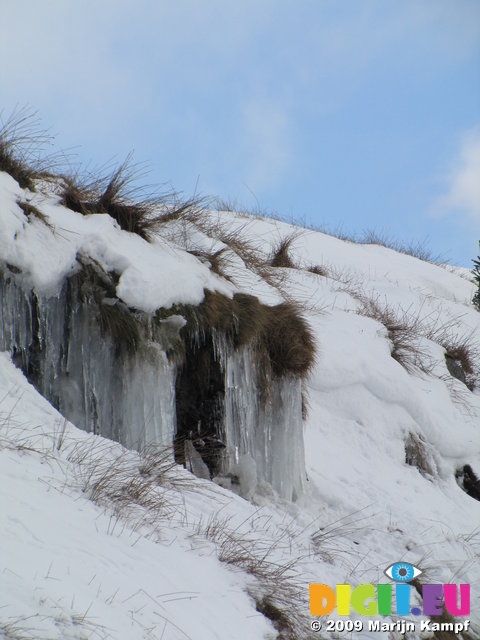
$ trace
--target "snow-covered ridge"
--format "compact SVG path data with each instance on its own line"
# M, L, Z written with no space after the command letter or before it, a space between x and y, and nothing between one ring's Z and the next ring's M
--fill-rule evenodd
M147 312L152 312L161 307L169 307L175 303L198 304L203 300L203 289L218 290L228 295L232 294L232 286L211 272L206 265L191 255L159 237L149 243L133 233L124 233L110 216L101 214L85 216L59 205L59 196L24 191L8 174L0 173L3 213L0 222L0 252L1 260L21 270L26 284L46 296L58 295L66 278L79 270L78 256L85 256L98 263L106 273L114 272L120 275L116 293L129 306ZM33 217L28 224L26 215L17 203L18 199L39 208L49 221L50 227Z
M318 356L308 382L309 413L304 427L295 423L278 450L270 449L283 462L286 448L306 457L306 477L295 505L287 505L258 484L248 459L230 474L233 489L241 474L250 498L265 505L271 529L256 534L266 540L280 537L286 510L291 514L289 544L280 561L294 559L305 595L309 582L360 584L384 582L383 569L401 559L422 567L425 582L462 582L471 584L471 619L478 637L480 593L479 551L480 503L463 490L460 471L468 464L480 476L480 400L476 361L468 386L452 375L445 357L461 344L475 354L480 328L480 315L471 305L473 286L466 272L457 273L381 247L356 245L314 231L303 231L290 245L290 255L297 268L278 268L289 295L303 305L318 346ZM0 253L7 274L18 286L35 287L46 296L59 296L60 278L76 272L76 255L90 256L106 271L121 273L116 290L123 303L147 312L168 303L199 304L206 288L231 298L241 291L273 304L280 303L279 293L231 252L227 268L231 282L213 273L206 262L185 253L185 227L169 224L168 240L160 238L149 244L162 256L171 256L168 277L187 266L197 272L193 282L178 287L142 265L144 241L138 262L122 259L118 247L136 256L140 240L120 230L108 216L79 216L57 205L54 197L21 190L11 178L0 175L2 181ZM204 611L190 600L167 616L182 632L168 626L164 638L263 638L276 633L245 597L244 574L232 586L230 573L209 556L207 569L195 560L195 590L217 605ZM128 574L148 595L139 596L138 610L155 594L193 589L185 569L173 577L168 562L160 569L169 549L174 549L175 563L192 552L178 528L163 523L164 538L148 545L141 536L131 550L134 521L122 520L123 532L112 530L90 507L80 514L68 491L58 497L75 515L75 525L61 524L68 537L83 518L93 541L113 539L115 550L108 557L109 566L128 554ZM18 595L8 609L8 615L20 617L41 609L44 622L55 618L55 607L39 609L39 601L26 598L21 584L35 585L35 572L43 577L40 590L58 604L62 596L50 586L48 570L61 540L48 541L48 522L38 528L38 544L33 545L31 531L16 542L16 522L27 522L29 510L9 500L3 523L8 547L15 549L7 568L22 578L9 579L7 590ZM225 368L228 392L245 400L227 405L227 426L235 443L244 436L249 451L268 446L268 437L263 443L244 426L263 429L258 434L275 434L275 417L300 408L300 389L289 388L293 395L269 417L250 400L259 380L250 378L249 352L238 351ZM76 559L61 577L81 602L80 611L84 613L92 600L97 601L97 615L107 629L103 637L149 637L162 637L163 622L155 622L155 607L137 614L145 628L119 630L113 619L120 611L124 615L130 593L118 575L123 601L109 595L96 599L89 586L92 575L83 574ZM45 421L56 434L47 402L40 413L28 409L41 400L4 357L1 363L4 396L24 427L15 432L14 444L35 433L34 425ZM267 259L277 241L299 230L279 221L212 212L209 216L239 233ZM50 505L51 492L43 493L38 460L9 448L3 451L6 484L25 495L35 487L35 501ZM393 357L396 335L383 314L365 314L365 300L374 301L394 318L419 328L412 335L413 367L407 368ZM185 522L202 513L210 515L227 491L209 501L205 497L187 498ZM17 198L33 200L54 228L54 232L37 219L29 222L16 204ZM186 242L216 251L221 241L193 228ZM236 513L241 519L255 518L254 508L234 496L226 517ZM211 569L223 587L202 586L200 576ZM70 636L44 630L35 637L81 637L71 625ZM134 295L148 297L151 285L153 306L137 306ZM281 476L271 483L279 483L292 472L281 465L269 467ZM357 637L398 639L400 635L363 632ZM186 608L199 621L196 628L183 626ZM21 542L33 547L28 563L21 562ZM97 232L115 240L108 250L94 237ZM81 538L75 537L70 551L91 548ZM296 636L307 637L308 611L306 615ZM55 268L56 243L67 248ZM13 390L20 389L29 402L21 404ZM323 276L307 270L314 265L322 266ZM19 478L19 459L26 470ZM308 558L306 565L297 560L301 556ZM100 522L97 534L91 523ZM70 232L67 242L62 225ZM143 575L132 567L143 566Z

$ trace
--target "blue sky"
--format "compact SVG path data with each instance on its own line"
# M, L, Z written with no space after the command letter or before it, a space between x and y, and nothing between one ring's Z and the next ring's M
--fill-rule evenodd
M42 125L55 135L57 148L70 149L77 161L99 166L112 160L122 161L132 149L137 162L146 162L150 169L148 183L169 183L187 196L196 191L311 223L358 233L370 228L404 240L426 240L433 252L446 255L454 262L469 266L480 240L480 0L224 0L110 0L71 2L64 0L3 0L0 31L1 77L0 107L4 118L17 106L30 105L41 117Z

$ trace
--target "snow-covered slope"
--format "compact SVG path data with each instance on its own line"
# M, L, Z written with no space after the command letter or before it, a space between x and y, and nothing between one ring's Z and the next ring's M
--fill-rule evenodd
M213 212L203 231L181 223L170 222L151 244L123 230L107 215L82 216L59 206L56 195L25 192L10 177L0 173L0 262L47 296L57 294L63 278L76 270L79 253L120 274L116 294L128 305L147 312L176 303L200 303L205 287L230 296L244 290L273 305L282 297L234 253L224 267L230 281L213 273L208 264L184 251L201 245L213 251L225 244L206 232L220 223L250 243L266 261L276 243L296 231L289 253L296 268L278 268L282 291L302 304L319 346L316 363L308 382L309 411L304 430L307 478L305 491L293 505L274 494L253 495L251 503L208 481L199 480L163 459L147 474L142 456L69 425L29 384L4 353L0 359L0 440L2 572L0 591L0 637L11 638L190 638L194 640L273 637L295 624L295 638L309 637L308 582L360 584L382 582L384 569L399 559L421 567L426 582L471 583L471 621L480 629L480 504L459 487L455 472L467 464L480 473L480 396L475 346L480 336L480 315L471 305L473 286L466 270L449 270L379 246L348 243L315 231L299 230L279 221ZM473 354L473 366L466 379L473 391L450 374L444 353L457 356L460 346ZM50 223L26 217L15 200L35 203ZM277 630L256 608L266 610L265 601L287 616L287 622L276 615ZM355 638L401 638L402 634L363 630ZM323 275L307 270L316 265Z

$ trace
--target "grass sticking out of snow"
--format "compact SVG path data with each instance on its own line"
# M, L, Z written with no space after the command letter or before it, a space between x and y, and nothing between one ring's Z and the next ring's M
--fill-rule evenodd
M407 312L401 309L395 309L386 303L381 303L378 297L360 295L359 298L361 303L360 314L368 317L379 322L385 327L392 346L391 356L409 372L419 370L426 374L432 373L432 366L427 353L420 340L422 333L419 317L412 316Z
M109 214L124 231L134 233L146 240L150 240L163 224L176 220L186 219L194 220L199 216L204 204L203 199L195 196L185 200L173 192L156 194L147 193L145 189L137 185L139 171L131 162L131 155L110 175L90 180L76 176L63 177L63 187L61 193L61 201L64 206L83 215L96 214Z
M278 633L277 640L309 640L312 636L310 632L310 620L308 616L309 605L304 582L296 569L303 558L288 557L288 553L281 552L291 547L292 543L288 529L276 535L274 539L259 537L253 519L249 522L243 523L242 531L232 528L228 521L213 517L205 525L201 522L196 525L195 535L203 537L214 543L218 559L223 563L244 571L255 579L249 590L258 611L271 620ZM250 532L244 533L249 523L251 528Z
M116 456L102 456L102 447L110 448L101 441L96 444L78 445L69 455L69 460L74 465L82 492L96 504L107 507L112 510L117 518L121 518L135 524L135 529L149 525L154 527L161 521L170 517L178 508L178 501L172 499L175 493L198 488L195 479L186 474L182 475L178 474L171 447L148 451L139 456L122 449Z
M208 336L214 331L226 336L236 348L249 344L253 344L263 364L268 366L274 375L281 376L290 375L306 377L315 362L316 347L312 332L298 306L293 302L286 302L273 306L263 305L255 296L239 293L230 298L222 294L205 290L205 300L198 306L176 305L169 309L156 311L157 323L171 315L180 315L186 317L187 325L181 332L192 339L196 336Z
M25 108L13 112L4 123L0 121L0 171L4 171L13 177L23 189L35 190L35 181L43 176L45 172L39 160L39 152L48 140L48 136L38 131L38 124L34 115Z
M295 263L290 253L291 244L298 238L298 233L293 232L277 242L273 248L270 260L270 266L274 267L291 268L296 268Z
M365 294L359 287L346 283L345 290L360 303L359 314L370 318L382 324L385 328L392 346L390 355L409 372L420 371L429 376L434 372L435 364L427 349L426 340L436 343L444 349L445 357L457 362L465 377L464 383L471 390L475 387L480 376L480 346L476 339L475 333L461 333L461 318L454 318L447 322L441 319L440 315L423 317L421 309L415 312L390 305L385 301L381 301L379 295Z

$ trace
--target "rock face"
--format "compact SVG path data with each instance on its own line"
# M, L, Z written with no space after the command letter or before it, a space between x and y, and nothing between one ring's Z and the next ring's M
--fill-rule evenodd
M253 345L234 346L221 332L213 331L208 337L188 326L179 314L173 314L156 322L152 316L130 310L114 295L114 276L87 270L66 280L58 296L47 298L24 286L20 274L6 270L0 276L0 349L8 352L30 381L63 415L79 427L118 441L127 447L141 450L153 446L172 446L178 461L202 470L203 477L220 475L240 478L240 493L251 494L253 481L256 488L270 486L283 498L294 501L303 491L305 477L300 378L292 375L265 377Z
M457 470L455 475L458 483L468 495L475 499L480 501L480 480L477 476L473 471L470 465L467 464Z
M456 359L446 354L445 359L448 370L451 375L460 381L467 386L468 386L465 372L460 362Z

